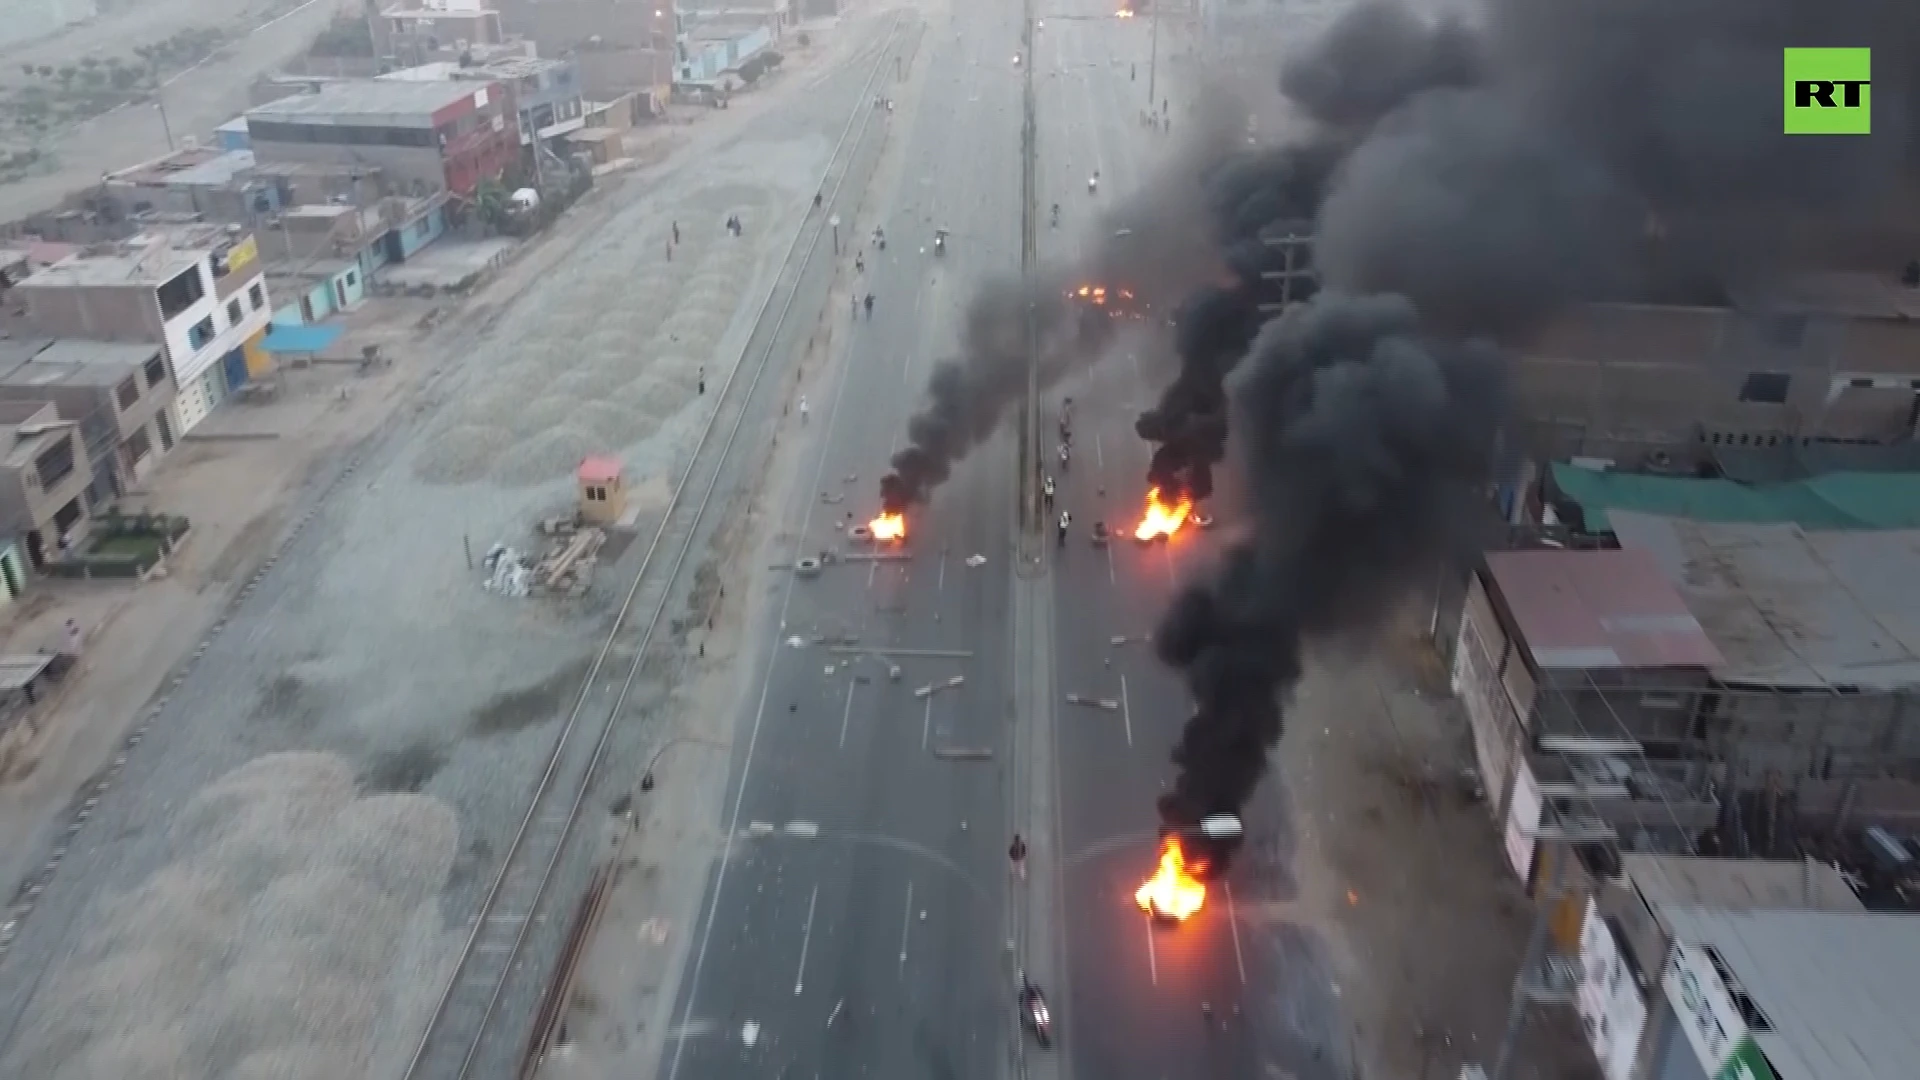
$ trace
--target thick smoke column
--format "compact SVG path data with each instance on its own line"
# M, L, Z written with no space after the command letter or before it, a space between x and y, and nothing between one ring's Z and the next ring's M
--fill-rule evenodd
M1299 676L1306 642L1376 627L1415 578L1468 545L1499 423L1503 365L1491 340L1517 345L1572 303L1594 300L1661 301L1704 282L1720 289L1814 258L1864 250L1857 241L1900 231L1906 250L1915 244L1916 118L1920 116L1920 4L1895 0L1484 0L1479 23L1430 25L1376 5L1355 9L1281 79L1283 92L1315 125L1291 152L1331 158L1301 207L1300 171L1277 170L1265 186L1211 203L1233 280L1196 293L1179 314L1180 374L1138 430L1157 443L1152 482L1176 480L1203 495L1233 419L1251 529L1214 575L1185 589L1155 635L1162 658L1183 673L1198 705L1173 754L1180 771L1159 812L1170 827L1245 807L1283 730L1281 700ZM1875 134L1865 138L1792 138L1781 135L1781 50L1788 45L1873 47ZM1249 243L1265 225L1312 216L1322 295L1262 326L1260 271L1278 269ZM1872 255L1884 273L1913 256L1884 242ZM1210 852L1218 871L1231 849Z
M1112 319L1068 301L1064 280L1048 277L1049 284L1030 290L1018 280L998 280L981 289L971 305L963 332L961 356L940 361L934 368L921 409L909 420L907 445L892 457L891 472L881 479L881 503L886 513L903 513L946 479L955 463L993 434L1008 408L1026 392L1028 381L1027 311L1031 305L1039 339L1041 384L1049 385L1071 369L1096 357L1112 338Z
M1502 404L1503 357L1487 342L1457 344L1425 338L1413 305L1398 296L1353 297L1327 293L1264 326L1236 382L1234 400L1240 451L1248 462L1246 495L1251 537L1233 548L1215 577L1184 590L1164 617L1154 640L1162 660L1183 671L1197 708L1172 756L1182 772L1159 808L1168 824L1191 824L1212 813L1240 811L1266 770L1265 754L1282 734L1282 713L1275 693L1300 677L1303 642L1374 624L1418 575L1432 572L1436 558L1466 550Z

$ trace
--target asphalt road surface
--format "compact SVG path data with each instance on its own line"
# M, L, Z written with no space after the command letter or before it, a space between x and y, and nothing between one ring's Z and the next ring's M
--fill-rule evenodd
M1066 1073L1086 1080L1289 1076L1302 1080L1333 1080L1352 1075L1344 1024L1319 937L1283 915L1295 892L1288 856L1294 843L1277 775L1247 816L1248 845L1201 912L1179 927L1155 927L1135 905L1132 894L1155 863L1158 845L1153 801L1173 772L1167 754L1192 706L1179 680L1155 659L1147 636L1179 584L1203 568L1231 538L1230 496L1215 499L1222 519L1212 531L1188 525L1169 541L1142 546L1130 537L1142 511L1149 447L1133 431L1134 420L1168 379L1162 338L1142 328L1091 373L1049 396L1049 422L1063 395L1075 397L1072 465L1057 477L1060 503L1075 521L1066 547L1053 548L1055 709L1067 985L1060 1005ZM1184 42L1163 27L1154 65L1151 19L1058 18L1048 21L1037 50L1043 200L1062 203L1063 227L1042 237L1043 252L1070 251L1098 232L1087 203L1117 201L1143 182L1152 162L1175 147L1174 135L1145 127L1139 114L1168 99L1173 130L1190 121L1171 56ZM1093 522L1106 521L1115 538L1103 549L1090 540ZM1068 705L1067 693L1117 704L1117 709ZM1088 197L1085 178L1096 168L1102 175L1099 195ZM1088 0L1076 0L1069 12L1092 14Z
M774 650L758 715L744 718L731 785L730 849L714 876L679 995L678 1036L666 1045L662 1077L790 1076L971 1078L999 1074L1006 1065L1012 1008L1006 934L1009 689L1010 651L1003 632L1011 592L1014 486L1011 442L1004 438L974 455L912 523L906 543L871 550L906 558L835 564L816 578L795 581L773 633L969 655L952 657L849 655L818 645ZM877 512L877 482L920 397L934 359L953 350L973 285L985 275L1017 271L1020 239L1019 8L957 4L951 23L934 23L923 42L924 88L895 117L904 130L895 186L874 182L889 247L858 237L875 306L852 331L846 374L829 400L809 402L809 423L829 426L803 532L807 548L842 547L845 526ZM948 254L931 251L936 228L950 230ZM961 681L917 697L918 687Z
M1284 794L1274 789L1249 815L1250 842L1231 879L1187 925L1154 929L1131 899L1157 852L1153 799L1170 773L1166 753L1189 709L1185 693L1143 640L1175 587L1228 537L1190 527L1168 545L1092 547L1087 527L1103 518L1124 538L1138 516L1148 449L1132 432L1133 417L1158 391L1150 333L1135 333L1098 369L1049 395L1077 397L1073 465L1057 480L1076 525L1065 548L1046 543L1052 626L1042 649L1054 688L1052 763L1040 782L1056 788L1057 905L1036 917L1057 936L1067 969L1049 989L1063 1037L1053 1053L1013 1050L1009 895L1021 888L1006 855L1016 791L1012 633L1015 461L1008 433L971 456L911 523L903 559L834 565L791 590L773 633L810 642L774 650L758 714L745 718L732 780L729 851L710 887L660 1074L665 1077L788 1076L974 1078L1014 1073L1104 1080L1285 1075L1320 1080L1350 1076L1339 1008L1315 936L1274 914L1291 896ZM934 358L952 352L972 287L985 275L1018 270L1021 221L1019 7L958 5L950 25L930 28L924 92L895 121L909 125L894 189L877 182L890 249L865 251L876 308L857 328L836 400L811 403L812 423L830 425L804 531L807 545L844 546L834 532L875 512L874 485L918 401ZM1099 211L1139 183L1171 138L1144 130L1152 20L1119 20L1098 0L1044 6L1034 57L1039 117L1039 202L1062 204L1061 228L1040 227L1043 258L1068 259L1098 231ZM965 652L962 658L847 656L811 642L845 635L867 646ZM1068 691L1118 702L1116 710L1065 705ZM944 258L927 251L937 227L952 232ZM1089 197L1085 177L1098 167L1102 190ZM958 675L962 685L915 695Z

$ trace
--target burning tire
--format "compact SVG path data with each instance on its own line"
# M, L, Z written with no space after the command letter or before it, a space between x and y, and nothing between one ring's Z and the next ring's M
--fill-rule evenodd
M797 560L794 569L797 575L804 578L817 577L823 567L819 558L807 557Z
M855 524L848 529L848 535L851 540L857 543L871 543L874 537L871 528L865 524Z

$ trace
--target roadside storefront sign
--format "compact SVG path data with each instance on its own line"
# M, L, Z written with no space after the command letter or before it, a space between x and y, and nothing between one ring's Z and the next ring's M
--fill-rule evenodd
M1588 898L1579 946L1583 975L1574 1003L1590 1045L1607 1080L1629 1080L1648 1013L1636 979L1626 964L1610 927L1600 916L1594 901Z
M1676 943L1670 953L1661 984L1705 1073L1717 1080L1774 1080L1774 1076L1704 949Z

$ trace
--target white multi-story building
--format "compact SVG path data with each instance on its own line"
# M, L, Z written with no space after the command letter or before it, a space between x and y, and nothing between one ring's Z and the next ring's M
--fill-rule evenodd
M254 237L236 227L195 226L153 230L122 242L91 246L34 274L16 287L16 294L25 300L30 323L48 335L114 342L143 342L162 345L178 390L161 433L165 442L195 427L232 392L266 368L266 356L258 347L273 313Z

